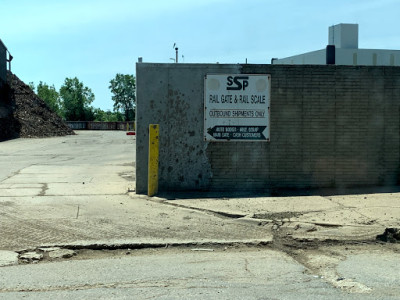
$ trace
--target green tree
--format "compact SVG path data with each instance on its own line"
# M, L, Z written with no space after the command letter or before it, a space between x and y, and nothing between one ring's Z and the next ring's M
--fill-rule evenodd
M94 111L94 121L111 122L123 121L123 116L121 113L117 112L111 112L110 110L104 111L99 108L95 108Z
M101 122L107 121L106 119L106 115L104 111L99 108L95 108L94 111L94 121L103 121Z
M40 81L36 89L37 89L37 93L38 97L42 99L50 108L52 110L58 114L58 115L62 116L60 105L60 96L56 89L55 89L54 85L50 86Z
M115 78L110 81L110 85L109 87L113 95L112 99L114 102L113 108L115 112L121 112L124 116L126 121L134 120L135 116L136 88L135 77L132 75L126 74L126 75L117 73Z
M66 78L64 83L60 89L60 94L63 111L65 119L69 121L89 121L94 119L93 107L89 106L94 101L95 97L90 88L87 87L75 77L76 78Z
M35 86L34 82L29 82L28 86L29 86L31 90L35 92Z

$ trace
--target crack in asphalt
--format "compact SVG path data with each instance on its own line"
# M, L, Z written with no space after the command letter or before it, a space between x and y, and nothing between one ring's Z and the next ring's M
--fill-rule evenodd
M17 175L19 175L22 170L26 168L25 167L23 168L22 168L17 171L12 173L12 174L8 176L4 179L0 181L0 183L1 183Z
M293 217L297 217L311 213L315 213L322 212L322 210L309 211L303 212L289 212L291 211L284 212L268 213L250 214L246 214L230 213L212 210L205 208L201 208L193 207L181 204L174 203L163 201L148 199L151 201L181 208L202 212L216 216L231 219L238 219L250 216L251 219L265 221L275 222L294 223L299 222L298 220L294 221L289 220ZM306 222L302 221L301 223L312 224L323 227L345 227L343 226L352 227L361 227L365 225L365 224L357 226L358 225L347 225L330 223L316 222ZM334 208L330 211L336 211ZM366 218L369 217L361 215ZM371 225L370 223L366 225Z
M46 192L48 189L48 184L46 183L40 183L42 184L42 188L40 192L37 196L45 196Z
M152 201L157 203L161 203L163 204L186 209L190 210L203 212L209 214L221 217L232 219L236 219L241 218L246 216L246 214L229 213L225 212L215 211L209 209L193 207L175 203L169 202L164 201L154 200L150 198L149 201Z
M339 203L341 202L336 201L330 197L322 196L322 197L339 206L343 209L347 209L354 213L355 213L369 220L366 225L377 224L381 226L385 227L385 225L379 222L375 219L372 219L368 216L356 211L356 207L344 206L346 205Z
M51 286L40 288L6 288L0 289L0 293L23 292L33 293L38 292L66 291L75 290L85 290L103 288L132 288L155 287L161 287L165 285L164 281L160 281L160 284L148 283L148 280L145 281L141 280L136 280L134 281L121 282L107 283L81 284L74 284L66 286Z
M291 230L287 229L275 230L272 243L268 242L256 242L248 243L240 241L234 242L202 243L191 242L183 243L158 243L124 244L112 245L102 244L80 245L52 245L52 247L58 247L77 250L87 249L92 250L116 250L127 249L131 250L157 248L162 249L172 247L178 248L195 246L212 247L236 246L240 245L261 248L269 248L284 253L290 257L305 268L308 274L316 276L334 287L350 293L370 293L373 289L349 278L342 278L337 271L337 267L340 262L344 260L346 256L336 251L331 251L326 247L341 246L358 246L383 244L375 240L357 241L348 240L344 241L330 240L316 241L297 240L286 234ZM59 291L72 289L115 288L127 286L131 284L138 284L139 280L134 282L95 284L73 285L64 287L60 286L45 288L22 288L0 289L0 293L19 292ZM245 257L244 262L244 270L252 275L252 273L249 267L249 262ZM314 261L312 257L320 256L323 260ZM45 246L41 246L34 249L29 249L29 251L36 250Z
M321 241L314 241L296 240L287 235L287 229L285 230L276 230L274 233L273 243L271 244L271 248L286 254L304 267L309 274L317 276L332 286L350 293L370 293L372 289L360 283L350 279L341 278L336 269L340 261L345 259L344 255L330 251L326 253L326 247L342 246L346 245L348 246L361 245L377 245L377 240L355 241L348 240L344 241L327 240ZM317 256L324 259L315 262L311 259Z

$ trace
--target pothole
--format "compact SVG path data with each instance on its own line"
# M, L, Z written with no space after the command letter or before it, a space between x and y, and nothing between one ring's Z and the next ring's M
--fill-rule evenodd
M59 247L42 247L32 250L25 250L20 252L18 258L20 263L24 264L31 263L37 263L43 260L56 260L70 258L77 255L77 251L70 249L63 248Z
M246 251L267 248L269 243L265 242L253 243L249 244L236 242L222 244L218 243L191 243L175 245L173 244L137 244L117 246L107 245L70 246L66 247L39 247L39 248L17 251L18 257L18 264L34 264L70 260L86 260L91 259L118 258L130 255L136 256L141 255L153 254L157 255L160 251L174 253L181 253L189 251L200 252Z
M386 228L383 234L379 235L377 235L376 239L384 242L395 243L400 243L400 229L396 228Z

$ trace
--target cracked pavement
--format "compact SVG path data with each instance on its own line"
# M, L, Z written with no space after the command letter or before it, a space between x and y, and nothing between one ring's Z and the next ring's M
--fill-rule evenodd
M247 241L248 243L269 242L272 238L271 233L265 230L261 231L250 224L240 224L228 218L222 218L188 208L170 206L158 201L149 201L148 197L134 194L135 180L135 138L122 132L78 132L79 135L44 139L19 139L0 143L0 236L0 250L14 250L39 247L45 245L105 245L204 243L229 243Z
M312 282L321 280L333 287L355 294L371 294L372 289L379 290L372 279L365 275L352 277L352 269L362 263L367 264L369 257L373 257L388 269L399 260L399 244L378 244L375 237L391 227L400 227L400 193L393 188L389 191L382 188L367 194L288 196L281 197L261 196L250 197L222 195L218 197L207 193L178 193L150 198L135 193L135 137L121 132L83 131L74 136L39 139L18 139L0 143L0 264L2 252L8 255L8 261L15 261L15 252L36 251L41 247L57 247L77 249L136 249L175 246L223 249L252 246L252 251L266 251L265 246L280 253L286 260L289 256L295 265L302 265L300 274L308 274L306 281L313 277ZM378 278L385 282L385 270L379 269ZM244 270L249 273L249 261L244 260ZM390 274L399 274L394 268ZM15 290L3 290L11 293Z
M400 227L400 194L392 189L390 193L381 193L323 196L319 195L274 197L211 197L206 193L189 194L175 192L174 197L150 197L135 194L135 136L127 136L125 132L79 131L78 135L43 139L18 139L0 143L0 249L11 250L48 245L129 244L152 243L156 244L199 243L232 243L240 241L250 243L270 243L278 230L284 230L293 240L372 240L389 227Z

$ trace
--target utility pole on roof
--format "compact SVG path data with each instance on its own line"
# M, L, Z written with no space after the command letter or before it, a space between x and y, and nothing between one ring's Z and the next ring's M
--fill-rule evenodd
M175 60L174 59L175 63L178 63L178 48L176 43L173 44L173 50L174 48L176 53Z
M9 70L11 73L11 61L13 60L13 56L11 54L8 50L6 50L8 54L8 58L7 61L9 64Z

